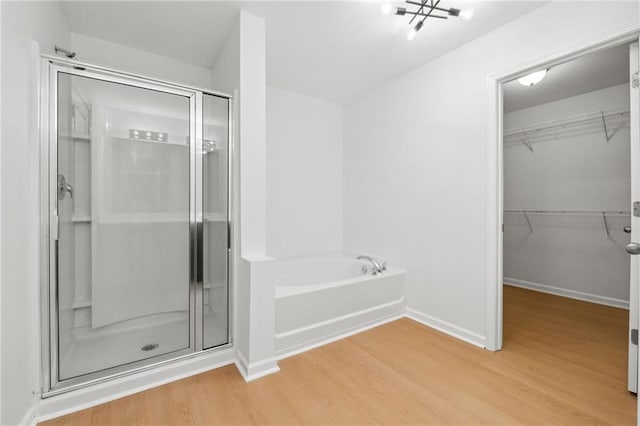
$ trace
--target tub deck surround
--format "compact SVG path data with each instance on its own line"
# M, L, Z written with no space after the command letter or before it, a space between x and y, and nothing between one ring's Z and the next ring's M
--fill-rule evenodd
M277 359L283 358L403 316L405 307L404 289L405 271L392 266L379 275L372 276L369 262L356 259L356 255L344 254L337 254L313 257L282 259L276 263L275 308L275 351ZM363 267L367 268L365 273Z
M275 305L274 300L276 269L276 259L263 255L243 256L238 263L237 278L234 282L235 287L234 306L236 313L234 331L234 342L237 357L236 366L244 379L248 382L272 373L279 371L274 354L274 314Z

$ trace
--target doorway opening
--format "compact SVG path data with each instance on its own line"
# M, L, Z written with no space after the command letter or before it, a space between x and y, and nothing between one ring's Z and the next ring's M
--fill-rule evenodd
M533 335L550 357L566 356L566 348L555 343L558 338L586 354L599 354L586 362L595 365L599 362L620 367L611 376L628 377L628 389L637 392L637 346L628 345L629 323L630 293L634 283L630 281L630 257L624 247L630 242L631 220L630 52L636 45L624 44L588 54L558 65L543 68L525 76L503 83L503 301L503 348ZM631 311L632 323L637 321L637 305Z
M498 243L498 309L494 314L495 334L487 346L492 349L515 349L524 342L550 365L566 365L561 371L571 376L572 366L580 365L586 370L574 374L602 374L601 380L611 381L611 389L637 391L638 341L633 341L638 319L638 262L626 252L635 254L633 244L640 236L634 229L633 200L639 199L640 173L639 141L637 135L638 89L633 87L633 76L638 70L638 42L614 44L520 73L496 79L499 111L498 186L501 230ZM490 294L488 308L493 303Z
M503 187L503 83L522 77L532 72L560 65L585 55L629 43L637 47L630 51L630 125L631 145L630 158L640 164L640 91L637 87L639 64L637 51L638 31L636 27L626 26L605 34L600 34L568 48L555 50L531 60L495 73L488 76L488 91L487 166L487 232L486 321L485 348L496 351L503 349L503 231L504 222ZM637 291L632 287L629 294L629 300L631 316L628 334L629 341L635 340L633 330L638 328L638 320L633 314L635 305L637 311L639 297ZM638 269L638 256L632 256L630 260L630 283L638 283L640 275ZM634 227L637 216L631 215L631 241L637 243L640 235L633 235L640 230L640 222ZM628 345L629 364L637 364L637 345ZM640 193L635 190L635 180L632 175L632 193L630 199L640 200ZM632 384L627 378L619 385L623 389ZM568 351L575 349L560 340L556 343L564 345ZM637 376L630 368L628 376L634 376L637 383ZM640 168L631 166L630 169L632 174ZM631 202L627 211L633 212Z

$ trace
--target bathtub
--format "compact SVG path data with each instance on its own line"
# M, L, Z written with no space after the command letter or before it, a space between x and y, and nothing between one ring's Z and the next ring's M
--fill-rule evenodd
M341 255L301 259L279 260L276 265L275 308L275 348L277 358L283 358L401 316L404 309L404 291L405 271L389 265L387 270L376 276L371 275L371 263L356 260L356 255ZM362 266L368 267L368 272L364 274Z

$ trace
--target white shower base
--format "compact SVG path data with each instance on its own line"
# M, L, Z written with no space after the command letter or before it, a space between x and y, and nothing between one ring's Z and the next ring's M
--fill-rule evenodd
M83 375L183 350L188 354L189 344L189 317L188 312L176 312L130 321L127 325L114 327L104 331L96 331L86 327L78 329L75 338L62 358L60 364L60 379L64 380ZM226 342L227 338L226 319L227 315L226 309L221 308L204 314L204 329L208 335L207 341ZM141 347L148 344L157 344L158 348L142 352Z

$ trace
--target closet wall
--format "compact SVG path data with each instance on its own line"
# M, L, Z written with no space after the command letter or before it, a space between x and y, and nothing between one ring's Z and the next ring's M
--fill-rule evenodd
M629 125L628 114L618 114L606 118L610 141L606 139L602 120L597 118L573 127L546 132L546 137L536 139L530 132L532 152L520 140L526 139L525 134L511 139L505 136L504 163L504 210L630 211L630 194ZM525 214L504 212L504 282L517 284L617 306L627 306L629 298L629 258L623 249L630 237L622 230L631 221L627 215L608 214L605 219L599 214ZM512 129L604 111L629 109L629 91L627 83L505 114L504 126L506 135Z

